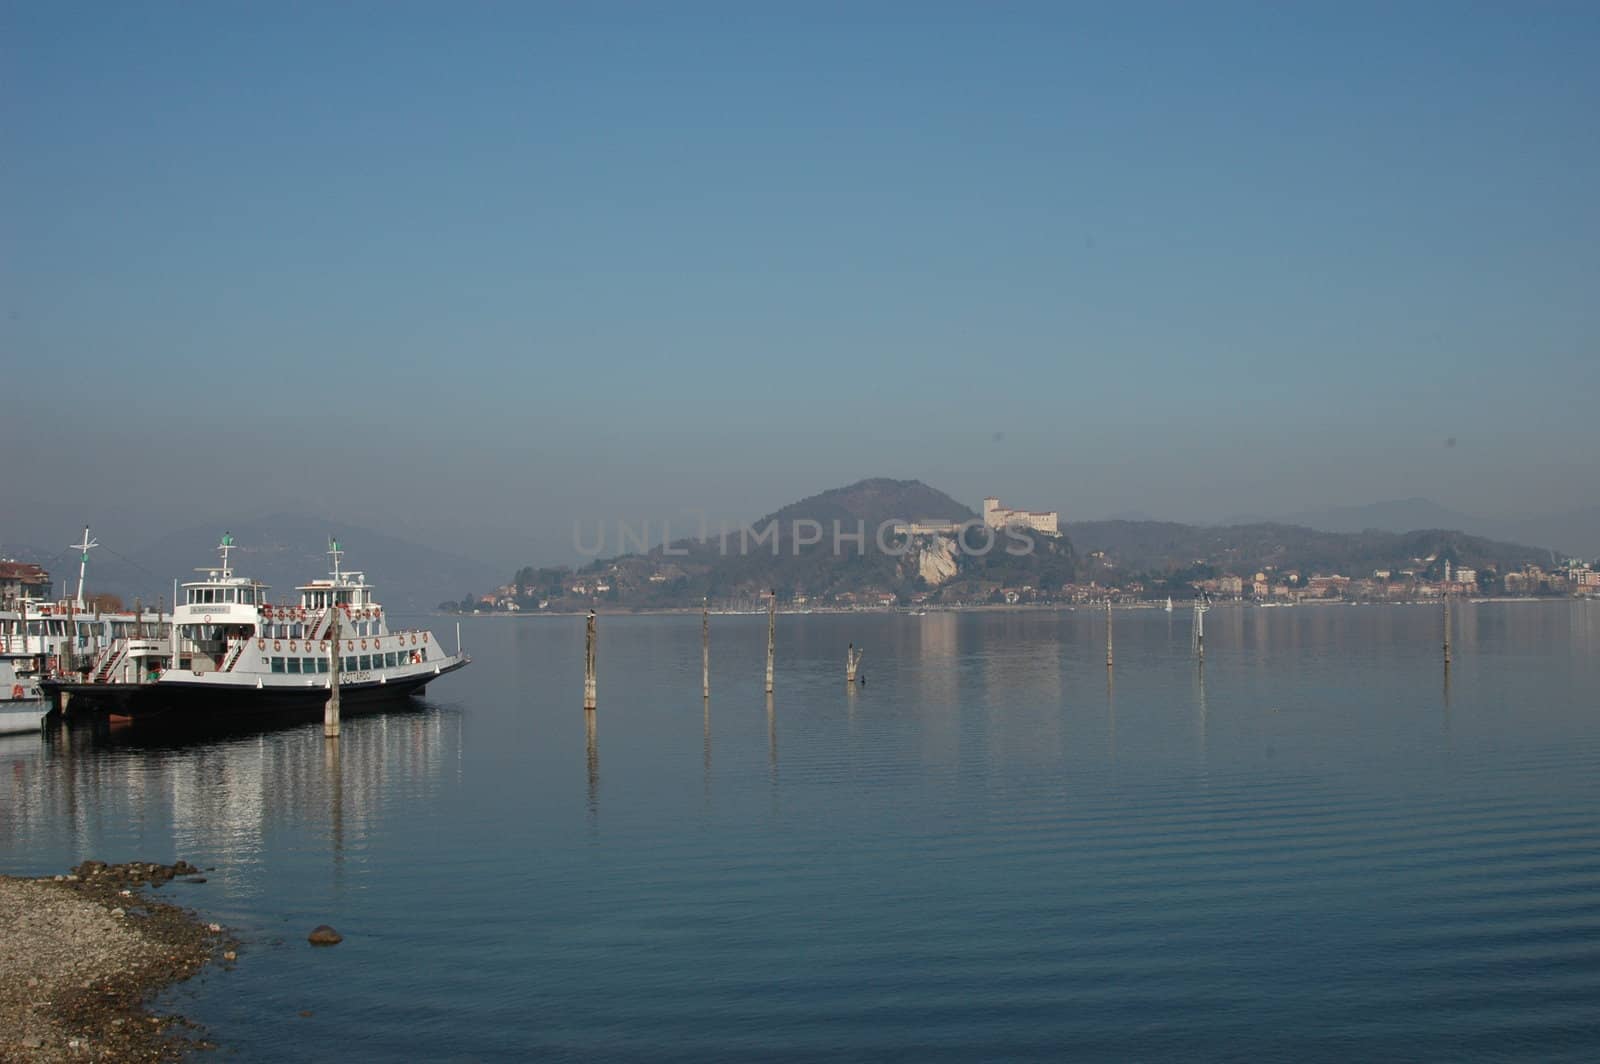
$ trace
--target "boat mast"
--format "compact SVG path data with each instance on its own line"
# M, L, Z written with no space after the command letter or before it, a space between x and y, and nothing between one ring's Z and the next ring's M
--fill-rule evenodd
M85 526L82 541L72 546L80 550L80 566L79 581L76 602L77 609L81 612L85 609L85 600L84 596L86 567L89 550L98 546L97 541L91 539L89 526Z
M231 533L225 531L218 548L221 554L221 578L225 580L230 579L232 575L229 563L229 554L235 545Z
M336 538L329 538L330 547L327 553L332 557L333 567L331 573L335 586L341 581L340 560L343 552Z

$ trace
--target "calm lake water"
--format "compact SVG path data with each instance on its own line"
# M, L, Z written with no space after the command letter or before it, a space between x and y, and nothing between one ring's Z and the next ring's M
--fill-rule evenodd
M1191 658L1188 613L1118 613L1114 683L1107 683L1103 614L1083 612L780 617L776 696L762 695L765 617L713 617L713 698L701 703L699 617L601 618L599 709L590 733L582 709L583 619L471 620L462 629L474 666L439 682L416 711L347 720L337 757L327 756L319 725L198 738L140 730L0 739L0 871L53 874L84 858L186 860L215 868L205 885L170 884L164 891L238 930L245 943L235 971L214 970L165 997L240 1061L565 1059L712 1060L1293 1059L1596 1060L1600 1045L1600 602L1460 606L1449 682L1441 666L1437 607L1213 609L1203 674ZM845 644L865 645L864 688L843 684ZM347 936L335 949L309 948L306 931L327 921Z

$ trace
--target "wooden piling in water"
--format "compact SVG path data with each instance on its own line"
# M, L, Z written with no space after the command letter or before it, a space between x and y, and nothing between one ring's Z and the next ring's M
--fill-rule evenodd
M702 677L703 699L709 699L709 600L707 596L703 603L702 624Z
M594 709L599 705L595 698L595 610L589 610L589 628L584 639L584 709Z
M861 658L864 651L857 651L851 642L847 649L846 674L847 684L855 684L857 680L858 669Z
M765 692L770 695L774 690L775 621L776 603L776 592L773 588L769 599L768 622L768 634L765 679Z
M1109 668L1113 667L1113 617L1111 600L1108 598L1106 602L1106 666Z
M325 706L324 733L326 739L338 739L341 733L341 718L340 695L342 656L341 638L338 611L334 610L329 632L330 652L329 685L329 695Z
M1451 662L1451 645L1450 641L1451 625L1449 593L1445 592L1442 597L1443 611L1443 663L1448 666Z

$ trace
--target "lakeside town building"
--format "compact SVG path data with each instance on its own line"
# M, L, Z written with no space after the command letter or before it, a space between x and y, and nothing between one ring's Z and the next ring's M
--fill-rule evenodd
M0 560L0 608L13 609L20 598L47 602L51 597L51 582L49 573L39 565L8 560Z

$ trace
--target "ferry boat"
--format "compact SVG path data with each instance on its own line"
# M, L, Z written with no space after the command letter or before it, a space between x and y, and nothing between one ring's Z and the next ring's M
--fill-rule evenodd
M221 567L201 570L204 578L182 584L168 634L157 638L121 638L107 646L83 680L47 679L40 686L64 713L85 709L131 718L177 711L200 712L223 718L254 711L322 712L337 670L342 712L381 708L421 693L429 682L470 662L459 646L449 653L427 629L392 629L363 572L343 570L338 542L330 542L331 577L300 586L298 604L272 605L267 584L235 574L228 555L236 547L230 534L220 542Z
M37 678L24 673L18 673L14 661L0 658L0 734L12 734L39 730L51 706L39 688Z
M11 568L4 575L13 577L17 591L0 610L0 732L38 731L52 704L40 686L48 677L92 676L95 662L112 643L164 630L168 618L158 611L103 611L85 599L85 580L89 551L98 545L85 527L83 541L73 546L81 550L77 597L50 601L48 575L39 566L6 561L0 564ZM30 598L26 589L30 581L43 586L45 598Z

